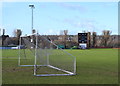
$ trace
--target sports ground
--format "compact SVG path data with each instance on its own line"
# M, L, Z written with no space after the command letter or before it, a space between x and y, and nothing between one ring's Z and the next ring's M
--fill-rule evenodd
M53 76L39 77L33 76L33 67L18 67L18 50L2 50L2 58L3 56L2 63L2 80L3 84L118 84L118 49L114 49L110 48L112 49L92 49L84 50L74 49L64 50L70 53L76 57L77 65L77 75L71 76Z

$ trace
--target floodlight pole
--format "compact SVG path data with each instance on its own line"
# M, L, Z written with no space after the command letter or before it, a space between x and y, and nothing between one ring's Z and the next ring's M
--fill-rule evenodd
M33 32L33 8L32 10L32 28L31 28Z
M35 9L34 5L29 5L30 9L31 7L32 13L32 20L31 25L31 29L33 32L33 9ZM32 33L32 34L33 34L34 33Z

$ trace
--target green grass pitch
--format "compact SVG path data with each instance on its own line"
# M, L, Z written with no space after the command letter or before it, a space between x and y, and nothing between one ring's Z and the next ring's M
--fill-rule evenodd
M33 67L18 67L18 51L16 50L2 50L2 58L3 56L2 63L2 80L3 84L118 84L118 50L116 49L89 49L87 50L65 50L75 56L76 56L77 62L77 75L73 76L55 76L39 77L33 76Z

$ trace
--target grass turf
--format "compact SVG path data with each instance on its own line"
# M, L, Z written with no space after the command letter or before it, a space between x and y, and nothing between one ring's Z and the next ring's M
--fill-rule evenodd
M76 56L77 62L77 75L73 76L57 76L41 77L37 77L33 76L33 67L18 67L18 61L17 63L18 58L18 54L17 50L3 50L2 53L2 58L3 56L2 63L2 76L3 84L117 84L118 82L118 50L116 49L90 49L88 50L65 50L75 56Z

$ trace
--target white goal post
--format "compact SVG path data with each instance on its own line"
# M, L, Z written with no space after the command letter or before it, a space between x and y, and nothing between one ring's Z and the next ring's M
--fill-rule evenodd
M21 66L32 66L34 67L34 71L33 71L35 76L54 76L71 75L75 75L76 73L76 57L72 55L64 50L60 48L55 44L52 42L51 38L48 37L48 36L36 34L34 35L31 36L33 37L28 36L24 37L20 37L19 44L20 44L19 47L19 54L18 65ZM31 41L31 38L33 38L33 41Z

